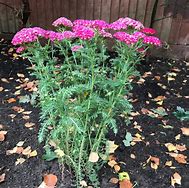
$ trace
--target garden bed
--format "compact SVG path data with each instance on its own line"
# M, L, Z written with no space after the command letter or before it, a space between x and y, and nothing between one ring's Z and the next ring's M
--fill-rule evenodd
M115 152L115 159L121 168L121 171L128 172L132 182L135 187L144 188L166 188L171 187L171 178L176 171L182 177L181 184L175 187L189 188L188 163L184 164L180 163L168 154L169 151L165 145L167 143L186 145L186 150L179 152L189 158L189 137L182 134L181 128L185 127L189 127L188 121L179 121L173 114L178 105L185 109L189 108L189 78L187 74L189 70L189 63L180 60L176 61L151 58L142 63L138 68L139 72L144 76L139 81L134 79L133 84L134 87L130 96L133 106L133 111L131 118L131 123L127 126L118 118L119 130L117 136L110 132L107 136L119 146ZM0 108L0 118L1 130L6 131L5 140L0 143L1 147L0 152L0 175L5 173L5 179L0 186L3 188L34 188L39 186L43 180L43 175L51 173L57 175L58 180L57 188L71 188L71 176L66 169L62 175L62 167L56 160L49 162L42 160L43 148L43 144L39 144L37 140L37 135L39 127L39 109L34 107L28 103L19 103L18 96L24 96L32 93L33 87L26 86L22 88L17 87L26 82L31 82L35 79L30 77L27 69L31 65L27 62L18 57L11 45L5 41L2 41L0 47L1 51L0 58L0 87L2 87L0 94L1 103ZM99 173L102 188L110 187L114 188L118 187L118 184L113 184L109 182L113 176L117 179L117 175L109 165L105 165ZM7 155L7 150L12 150L20 141L24 141L22 148L30 146L32 151L37 151L37 155L28 157L14 153ZM122 141L126 132L130 132L132 136L138 138L131 144L134 146L125 147ZM156 109L161 106L166 111L167 115L160 116L155 113L156 118L151 116L155 115L151 113L152 109ZM151 166L152 161L148 160L150 156L159 158L160 163L155 171ZM171 165L164 165L168 161L172 161ZM15 161L22 163L15 165ZM29 114L24 112L33 111ZM14 106L21 107L20 110ZM12 98L17 99L15 100L8 100ZM26 125L28 122L33 124ZM17 92L19 89L21 93Z

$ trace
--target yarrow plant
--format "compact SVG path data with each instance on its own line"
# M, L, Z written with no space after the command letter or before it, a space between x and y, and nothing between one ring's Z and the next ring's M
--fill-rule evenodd
M156 32L146 28L140 22L129 18L121 18L114 22L109 24L102 20L76 20L72 22L66 18L62 17L52 22L58 31L49 31L38 27L30 28L25 28L18 32L12 40L12 44L18 46L17 52L21 52L23 57L27 57L31 63L35 65L33 73L38 80L39 94L39 103L41 110L40 116L41 126L38 138L40 142L45 141L45 147L46 153L43 157L47 160L52 160L57 158L69 168L75 178L75 183L76 187L83 187L83 182L96 188L100 187L97 171L99 170L110 153L110 147L106 135L110 128L116 134L118 130L116 119L121 113L127 122L131 107L126 97L131 88L130 77L137 74L136 68L147 49L151 46L161 46L161 41L156 37L152 35ZM112 40L114 44L113 47L116 55L111 56L107 47L107 40ZM43 38L43 44L40 42Z

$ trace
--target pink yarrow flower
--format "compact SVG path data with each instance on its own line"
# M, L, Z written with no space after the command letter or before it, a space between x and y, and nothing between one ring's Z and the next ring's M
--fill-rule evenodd
M146 34L148 34L152 35L156 34L156 30L151 28L144 28L139 31Z
M107 32L103 29L101 30L99 30L99 35L106 38L113 38L112 34L108 32Z
M21 46L22 47L18 47L16 50L16 53L20 53L24 51L26 48Z
M157 46L161 46L161 40L160 42L159 38L152 36L146 36L143 41L144 44L149 44Z
M80 19L76 20L72 23L75 25L81 25L87 27L93 28L94 29L98 29L100 30L108 28L108 25L110 25L106 22L102 20L89 20Z
M50 39L52 41L56 41L54 40L61 41L65 39L70 39L75 37L75 34L73 32L69 31L61 32L63 33L51 31L46 31L45 36L46 39Z
M134 32L133 35L134 36L138 38L139 39L141 39L147 36L143 33L138 31L136 32Z
M133 35L131 35L125 32L116 32L113 36L118 40L125 43L129 45L132 44L136 43L138 40L138 38Z
M24 28L15 34L15 35L12 40L12 44L15 45L20 45L26 43L28 43L36 41L39 37L43 37L45 36L45 32L47 32L43 29L38 27L35 27L31 28Z
M56 27L60 26L71 27L73 26L73 23L68 19L64 17L61 17L59 18L52 23L52 25Z
M139 29L144 28L143 24L140 22L130 18L126 17L127 18L121 18L114 22L109 25L109 28L115 30L127 29L129 26L137 30L141 30Z
M74 52L78 51L84 47L81 45L76 45L72 47L71 46L71 50Z
M95 34L94 30L90 28L80 25L76 25L73 27L73 31L75 34L75 36L83 40L89 40L93 38Z

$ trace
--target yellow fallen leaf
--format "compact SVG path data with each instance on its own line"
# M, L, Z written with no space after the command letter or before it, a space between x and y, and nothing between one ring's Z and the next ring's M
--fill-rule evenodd
M37 156L37 151L35 150L33 151L30 153L29 152L29 157L33 157Z
M163 101L160 101L156 102L156 104L161 105L163 104Z
M15 161L15 165L21 164L25 162L26 159L22 158L18 158L16 162Z
M167 161L165 164L165 166L170 166L168 167L172 166L172 161Z
M94 163L98 161L99 160L99 156L98 153L95 152L91 152L89 156L89 161Z
M177 150L176 146L175 146L171 143L166 143L165 145L170 152L173 151Z
M175 135L175 140L180 140L181 135L179 133L176 137Z
M55 152L58 157L61 158L65 155L64 151L60 149L56 149Z
M107 141L106 151L109 153L114 153L117 148L118 148L118 145L115 144L114 141Z
M110 160L108 163L109 166L113 168L117 163L115 160Z

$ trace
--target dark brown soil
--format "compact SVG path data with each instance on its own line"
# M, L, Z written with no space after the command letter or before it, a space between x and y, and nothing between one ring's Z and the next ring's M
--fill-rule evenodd
M146 72L151 72L152 74L146 77L143 84L134 83L133 93L130 98L139 100L133 103L133 111L141 113L139 115L133 117L130 124L127 126L120 120L118 120L119 128L119 132L117 137L110 132L108 136L110 140L114 140L120 146L116 151L115 155L121 167L121 171L125 171L129 173L131 180L136 188L171 188L171 177L176 171L182 176L182 185L176 185L176 187L189 188L189 163L185 164L180 164L167 154L168 151L164 143L183 144L187 145L187 150L181 153L185 155L189 158L189 137L183 135L180 128L185 127L189 127L189 122L178 120L173 114L178 105L189 111L189 96L189 66L187 62L158 59L151 59L147 61L143 62L138 68L142 76ZM1 54L0 55L0 78L5 78L10 82L7 83L0 80L0 87L6 89L0 93L0 122L3 126L3 130L7 131L6 139L0 143L0 175L5 172L6 176L5 181L0 184L1 188L36 188L41 184L44 173L53 173L57 175L59 180L57 188L71 188L71 176L67 170L64 174L62 178L62 168L57 161L47 162L42 159L43 149L43 145L38 143L37 138L37 134L39 127L39 109L27 103L12 103L7 103L7 99L16 98L14 94L16 90L15 87L20 85L17 75L17 73L23 73L26 78L32 79L28 72L27 67L30 66L28 62L18 58L14 59L13 56L14 52L8 52L11 47L6 41L2 41L0 45ZM24 141L24 147L31 146L32 150L37 150L38 155L27 159L23 164L15 165L16 160L21 157L18 154L6 155L6 151L14 148L19 141ZM162 105L168 115L162 118L153 118L140 112L142 108L151 109L160 106L151 99L161 95L166 97ZM101 180L101 188L116 188L119 186L109 183L109 180L113 177L117 177L117 174L106 164L99 173ZM144 137L143 142L137 142L135 146L125 147L122 141L127 131L134 135L138 133ZM12 106L20 106L27 111L32 111L29 121L35 123L33 129L26 128L24 125L28 120L24 120L21 114L17 113L12 110ZM146 162L150 155L160 159L160 164L157 170L152 169ZM176 68L181 71L176 73L177 75L173 81L167 81L167 73L172 72ZM173 127L166 129L161 126L163 120L167 120L167 124ZM173 161L174 169L164 165L166 161ZM136 129L133 124L136 121L141 126L142 132ZM175 140L175 135L181 134L180 140ZM133 160L129 155L133 154L137 157ZM21 95L28 94L28 91L22 91ZM9 114L15 114L16 118L11 118ZM155 78L154 76L160 76L159 80ZM162 83L165 87L162 89Z

